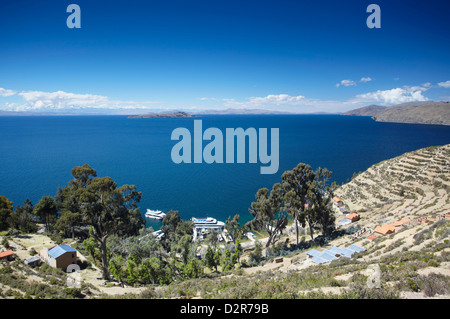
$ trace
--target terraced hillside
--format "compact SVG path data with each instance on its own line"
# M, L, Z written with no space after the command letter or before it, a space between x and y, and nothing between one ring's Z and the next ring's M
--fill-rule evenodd
M432 214L444 213L450 211L450 145L430 147L407 153L395 158L384 161L374 165L337 190L336 195L342 198L351 211L368 210L368 213L373 212L377 217L381 217L385 214L391 214L398 218L415 218Z

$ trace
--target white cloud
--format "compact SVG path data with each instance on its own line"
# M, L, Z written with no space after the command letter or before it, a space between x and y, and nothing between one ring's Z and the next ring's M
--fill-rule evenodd
M16 94L16 91L11 90L2 88L0 88L0 96L6 97L11 96Z
M450 79L449 81L443 82L439 82L438 85L440 87L446 88L450 88Z
M251 97L244 101L238 101L234 99L222 99L224 108L259 109L300 113L329 112L340 112L344 108L348 109L351 108L355 108L355 103L357 108L359 102L345 102L329 100L321 100L308 98L302 95L294 96L286 94L273 94L263 97Z
M303 101L305 97L300 95L298 96L291 96L287 94L283 94L275 95L271 94L273 95L268 95L265 97L250 97L249 99L251 103L258 104L273 104L277 105L286 104L294 105L298 104Z
M363 102L376 102L382 105L391 105L409 102L424 101L429 100L421 93L427 90L427 88L418 86L414 86L410 87L406 86L402 88L397 88L389 90L379 90L375 92L371 92L363 94L357 95L354 101Z
M22 96L26 103L26 107L33 110L48 109L67 109L91 107L102 108L108 105L109 99L105 96L86 94L78 94L61 91L51 92L32 91L18 93Z
M204 101L217 101L217 99L215 98L201 97L203 98L199 98L199 100Z
M362 77L360 80L360 82L365 82L363 83L369 82L374 80L370 77Z
M273 106L290 105L300 105L305 98L305 97L300 95L298 96L291 96L287 94L280 94L276 95L272 94L264 97L252 97L248 98L248 101L244 102L239 102L234 99L223 99L225 106L230 107L249 108Z
M68 110L91 109L147 109L153 104L159 102L143 101L145 102L127 101L119 101L111 100L105 96L89 94L78 94L61 91L52 92L34 91L24 91L17 94L23 98L25 103L7 103L6 107L11 110L18 111L45 111Z
M342 80L341 82L336 84L336 87L343 86L347 87L350 86L355 86L357 85L355 81L346 79L347 80Z

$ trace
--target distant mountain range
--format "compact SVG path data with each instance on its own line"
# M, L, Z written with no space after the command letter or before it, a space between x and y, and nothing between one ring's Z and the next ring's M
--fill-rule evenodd
M6 111L0 110L0 116L45 116L52 115L52 113L34 112L15 111Z
M188 117L193 117L194 115L184 112L172 112L170 113L151 113L139 115L133 115L127 117L129 118L161 118Z
M428 101L424 102L410 102L387 107L375 105L371 105L345 112L341 115L366 116L370 116L375 120L381 122L409 123L422 124L450 125L450 102L443 102Z
M293 113L278 111L259 109L236 109L228 108L230 109L220 110L210 110L200 111L193 114L204 115L244 115L249 114L247 115L266 114L295 114Z
M329 113L325 112L307 113L308 114L338 114L350 116L370 116L375 120L381 122L411 123L422 124L450 125L450 102L445 102L428 101L424 102L410 102L387 107L378 105L370 105L341 113ZM83 113L79 114L75 113L53 112L22 112L4 111L0 110L0 116L20 116L83 115L128 115L129 118L155 118L192 117L202 115L288 115L303 114L291 112L257 109L234 109L230 108L223 110L208 110L192 112L193 111L182 111L178 110L169 112L161 110L154 109L149 113L137 115L130 115L130 111L124 110L112 114L101 112L103 110L90 110L90 113Z

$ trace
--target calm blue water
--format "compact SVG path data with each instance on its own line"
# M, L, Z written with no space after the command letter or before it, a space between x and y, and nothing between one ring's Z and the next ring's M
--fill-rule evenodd
M183 219L211 216L224 221L231 215L240 214L242 222L251 219L248 210L257 190L262 187L271 188L272 184L279 181L283 171L291 169L300 162L309 163L313 168L326 167L333 172L333 180L342 183L352 176L354 172L362 171L376 163L419 148L450 143L450 127L440 126L385 123L376 122L366 117L351 117L335 115L283 115L203 116L194 118L148 119L129 119L124 116L36 117L0 117L0 194L21 205L27 197L35 204L43 195L55 195L58 186L65 186L71 178L71 168L87 163L97 170L98 177L111 176L119 185L134 184L144 194L140 204L143 213L149 208L167 211L171 209L178 210ZM280 167L278 173L273 175L260 175L260 164L174 164L171 159L171 150L176 141L171 141L171 132L178 127L187 127L193 135L193 119L203 119L203 130L209 127L228 128L280 128ZM159 228L159 221L148 220L148 225Z

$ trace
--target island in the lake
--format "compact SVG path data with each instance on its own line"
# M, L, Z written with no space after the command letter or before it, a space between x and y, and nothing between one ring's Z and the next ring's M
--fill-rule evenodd
M171 118L190 117L194 117L194 115L184 112L172 112L170 113L151 113L139 115L131 115L127 117L129 118Z

